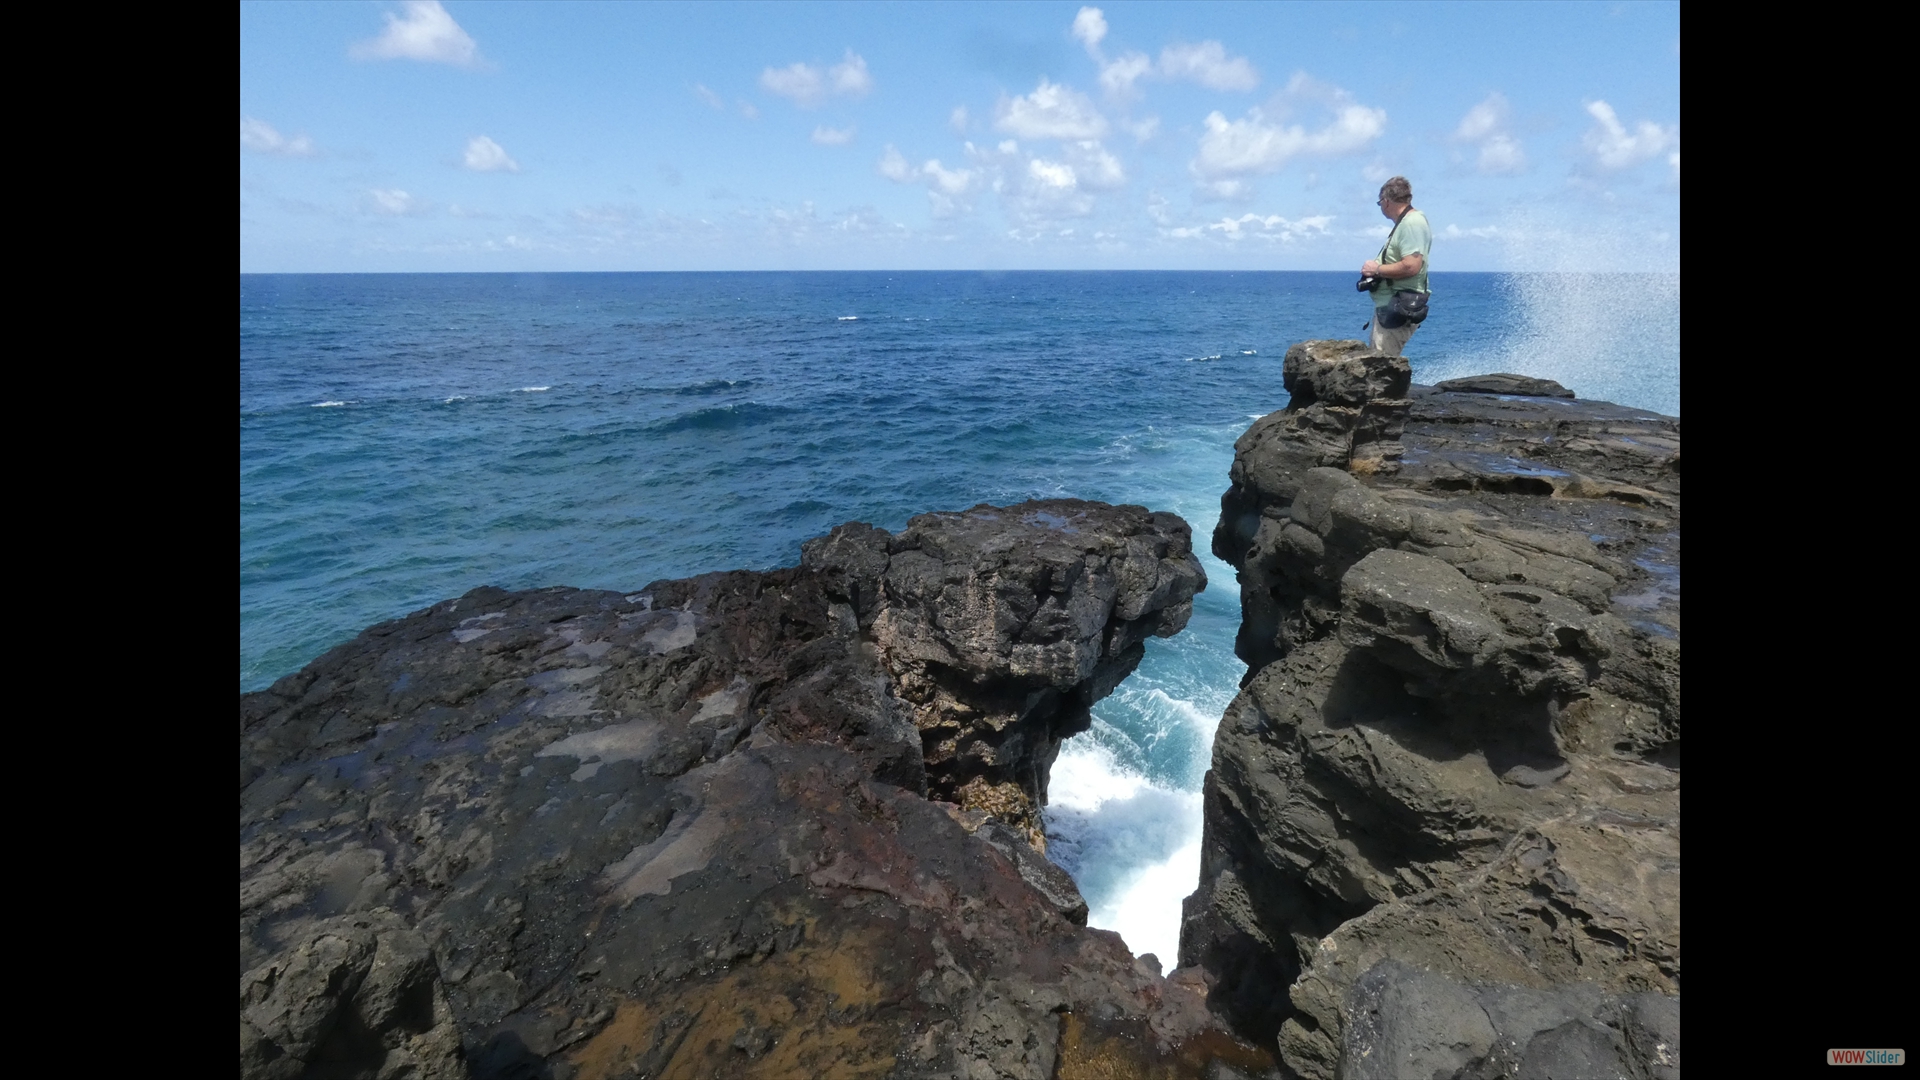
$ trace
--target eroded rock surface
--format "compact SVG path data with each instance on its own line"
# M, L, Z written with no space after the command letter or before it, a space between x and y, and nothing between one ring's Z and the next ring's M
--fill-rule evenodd
M1287 1065L1305 1077L1585 1075L1663 1075L1678 1068L1679 918L1679 420L1603 403L1570 401L1542 381L1502 375L1464 381L1457 391L1412 386L1405 359L1370 352L1357 342L1307 342L1288 352L1288 385L1312 388L1285 411L1257 420L1240 440L1213 547L1239 569L1244 617L1237 647L1250 672L1220 726L1206 787L1202 882L1186 906L1181 961L1206 970L1212 1004L1252 1039L1275 1040ZM1367 410L1401 417L1392 435L1359 442ZM1348 409L1346 458L1329 410Z
M1204 580L1184 521L1142 509L1060 500L919 517L899 535L851 524L806 545L801 567L657 582L637 592L479 590L372 629L241 704L241 1055L243 1076L472 1077L842 1076L909 1077L1199 1076L1206 1068L1264 1072L1272 1057L1232 1036L1208 1010L1195 972L1164 979L1108 932L1085 929L1086 907L1070 879L1036 850L1038 806L1059 740L1088 724L1087 708L1137 665L1145 637L1179 631Z

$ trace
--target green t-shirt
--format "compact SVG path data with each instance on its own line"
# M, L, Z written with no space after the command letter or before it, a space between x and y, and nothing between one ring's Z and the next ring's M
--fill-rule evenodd
M1375 289L1371 294L1376 308L1383 308L1391 302L1392 293L1404 291L1429 291L1428 274L1430 267L1431 228L1424 214L1416 209L1409 209L1393 232L1384 254L1379 261L1384 265L1391 265L1413 254L1421 255L1424 262L1419 273L1409 278L1387 280L1388 288Z

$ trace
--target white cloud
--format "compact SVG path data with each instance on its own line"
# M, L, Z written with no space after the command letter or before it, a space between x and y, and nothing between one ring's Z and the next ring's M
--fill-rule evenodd
M1104 148L1099 141L1085 140L1067 144L1063 149L1080 184L1088 189L1105 190L1117 188L1123 185L1126 179L1124 169L1118 158Z
M894 146L889 143L876 167L882 176L898 183L911 183L918 177L918 171L912 167Z
M519 172L521 167L508 154L502 146L487 136L479 135L470 140L464 153L464 166L470 170L482 172L502 171Z
M862 97L872 89L873 81L865 60L848 48L842 62L826 70L798 61L784 68L765 68L760 77L761 86L776 95L789 98L801 107L809 108L818 106L830 95Z
M1003 209L1023 227L1042 227L1069 218L1083 217L1092 213L1096 202L1087 189L1091 186L1107 186L1115 178L1098 175L1110 166L1102 161L1098 142L1070 143L1062 147L1064 160L1038 157L1024 151L1017 140L1008 139L989 149L966 144L969 158L982 175L981 183L999 196Z
M1301 241L1322 238L1333 235L1329 228L1334 219L1331 215L1315 215L1292 220L1278 214L1264 215L1248 213L1235 217L1229 216L1211 224L1171 227L1170 217L1162 213L1154 216L1161 226L1159 232L1164 236L1175 239L1214 239L1236 244L1249 239L1274 244L1292 245Z
M1509 131L1510 106L1504 95L1496 91L1470 109L1462 119L1453 136L1454 141L1478 144L1477 168L1481 173L1489 175L1513 175L1526 170L1527 159L1521 146Z
M1088 53L1097 60L1101 59L1099 46L1109 30L1103 13L1099 8L1089 6L1080 8L1072 25L1072 35L1082 42Z
M748 120L753 120L758 118L760 114L758 108L750 102L743 99L737 101L737 103L740 114Z
M1496 239L1510 234L1495 226L1483 226L1466 229L1461 229L1458 224L1451 223L1440 233L1444 238L1453 239Z
M1245 176L1276 172L1298 156L1337 156L1362 151L1385 131L1386 110L1359 104L1345 91L1297 73L1276 103L1285 108L1294 102L1315 102L1331 114L1325 126L1310 132L1304 125L1270 122L1260 108L1250 109L1245 119L1230 121L1217 109L1205 118L1206 131L1199 139L1199 154L1190 164L1190 170L1205 192L1217 198L1243 198L1251 189L1235 181Z
M1195 44L1174 44L1163 48L1158 66L1148 54L1130 50L1109 62L1100 45L1110 30L1102 9L1089 6L1079 9L1070 32L1100 66L1099 81L1106 96L1118 102L1137 97L1136 83L1143 78L1156 77L1170 81L1189 80L1214 90L1251 90L1259 83L1259 75L1245 57L1228 57L1221 42L1210 40Z
M1330 215L1316 215L1295 220L1291 220L1279 215L1258 215L1249 213L1237 218L1225 218L1206 227L1210 230L1220 232L1230 241L1237 241L1248 235L1271 241L1291 244L1303 237L1325 236L1333 219Z
M271 125L263 121L248 117L240 117L240 146L259 152L292 157L313 157L317 152L312 140L304 134L291 138L284 137Z
M931 159L922 168L922 173L934 187L944 194L957 196L965 194L977 188L979 175L975 170L963 169L950 170L943 167L939 159Z
M966 105L955 106L955 108L950 115L949 122L950 127L958 134L965 134L969 123L970 115Z
M931 213L936 218L950 218L973 210L972 196L981 187L982 174L976 169L946 169L938 159L930 159L920 170L929 187L928 193Z
M878 173L897 183L926 187L933 217L948 218L974 211L975 198L985 191L997 195L1008 215L1025 228L1092 214L1097 193L1121 187L1128 181L1124 163L1096 139L1063 140L1058 153L1041 156L1024 149L1018 140L1006 139L991 147L965 142L966 165L950 167L935 158L916 166L891 145L876 164Z
M1510 106L1502 93L1494 92L1481 102L1472 107L1463 118L1453 137L1459 141L1478 142L1492 135L1506 130Z
M996 108L996 128L1022 138L1096 139L1106 134L1107 122L1087 97L1066 86L1052 83L1043 76L1036 90L1029 95L1008 99L1003 97Z
M1256 192L1248 181L1241 179L1219 179L1199 182L1198 187L1201 195L1208 200L1234 202L1244 202L1250 200Z
M816 105L825 98L826 84L824 76L820 69L797 61L788 67L777 69L770 67L763 70L760 79L761 86L774 94L789 98L805 108Z
M398 189L372 189L368 191L367 208L374 213L391 216L415 215L426 212L426 204L404 190Z
M1331 156L1362 150L1385 130L1385 110L1350 103L1338 109L1330 124L1312 133L1299 124L1288 126L1268 123L1259 109L1251 109L1245 119L1229 121L1218 111L1211 112L1204 121L1207 130L1199 142L1199 155L1192 164L1195 174L1205 179L1274 172L1282 168L1293 158L1304 155Z
M857 130L851 126L845 129L836 129L818 125L811 135L811 141L817 145L830 146L841 146L846 145L852 141Z
M449 15L438 0L403 0L404 15L385 13L386 29L378 38L360 42L352 46L349 54L356 59L406 59L476 68L482 64L477 44Z
M1039 158L1029 160L1028 171L1030 177L1044 187L1064 191L1071 191L1077 187L1077 179L1074 169L1068 164L1049 162Z
M1480 172L1490 175L1513 175L1526 169L1527 159L1518 142L1503 132L1490 137L1481 145L1477 165Z
M1222 91L1250 91L1259 84L1259 75L1245 57L1227 57L1223 44L1208 39L1196 45L1177 44L1168 46L1162 50L1159 67L1161 77L1171 80L1187 79L1207 88Z
M1640 164L1678 146L1678 127L1665 127L1651 121L1641 120L1631 131L1620 121L1612 107L1603 100L1596 100L1586 107L1597 123L1584 136L1583 143L1599 166L1607 170L1620 170Z
M848 48L842 63L830 68L828 73L834 94L859 98L872 90L873 82L865 60Z
M938 159L931 159L917 168L908 163L895 147L889 145L877 166L881 175L897 183L910 184L923 184L927 187L931 213L935 218L949 218L972 210L972 196L983 186L982 170L965 168L949 169Z
M723 98L703 84L697 83L693 85L695 93L708 105L715 110L724 111L726 107Z
M1146 54L1131 50L1114 61L1102 65L1099 80L1108 97L1121 100L1129 99L1135 95L1134 82L1153 73L1153 62Z

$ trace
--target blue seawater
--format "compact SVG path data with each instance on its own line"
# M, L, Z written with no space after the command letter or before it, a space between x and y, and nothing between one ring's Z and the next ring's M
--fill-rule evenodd
M1176 511L1191 523L1210 580L1183 635L1150 643L1142 668L1095 710L1096 727L1064 748L1050 785L1050 854L1082 883L1094 922L1172 964L1181 898L1197 880L1200 788L1216 723L1245 668L1231 653L1239 612L1233 571L1206 553L1236 439L1253 418L1286 405L1280 369L1286 347L1305 338L1357 337L1371 310L1347 273L1048 272L241 276L240 285L240 689L259 689L363 629L481 585L622 588L719 569L793 565L801 541L855 519L897 531L912 514L1043 497L1086 498ZM1408 346L1417 382L1500 369L1557 378L1581 394L1678 414L1678 276L1517 277L1434 273L1434 313Z

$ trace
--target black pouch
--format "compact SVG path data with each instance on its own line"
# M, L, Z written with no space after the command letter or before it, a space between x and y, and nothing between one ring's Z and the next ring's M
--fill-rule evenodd
M1417 325L1423 322L1428 314L1429 293L1417 291L1403 291L1394 293L1384 313L1390 313L1400 321L1391 325L1396 326L1409 322ZM1389 326L1387 322L1382 322L1382 326Z

